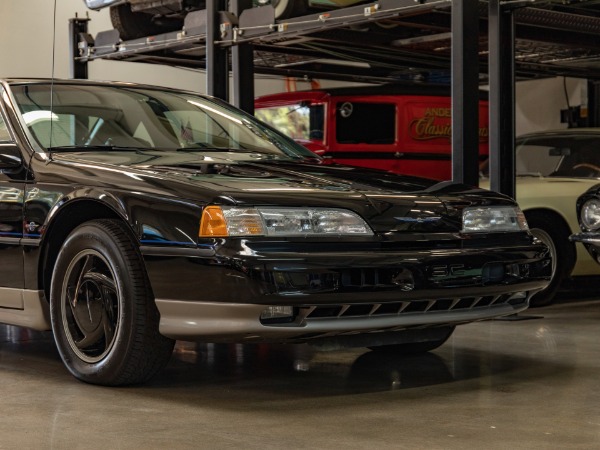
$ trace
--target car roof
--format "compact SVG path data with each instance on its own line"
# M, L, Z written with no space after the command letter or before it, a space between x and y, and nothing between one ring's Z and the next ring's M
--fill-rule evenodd
M132 87L146 89L152 89L177 92L188 92L197 95L202 95L206 97L212 98L211 96L187 90L155 85L120 81L97 80L81 79L42 78L29 78L11 77L0 79L0 82L13 86L24 84L46 84L51 83L57 85L75 85L98 86L107 86Z
M518 139L522 139L536 137L566 136L585 135L600 135L600 127L596 128L590 127L585 128L571 128L559 129L545 130L527 133L522 135L518 136Z

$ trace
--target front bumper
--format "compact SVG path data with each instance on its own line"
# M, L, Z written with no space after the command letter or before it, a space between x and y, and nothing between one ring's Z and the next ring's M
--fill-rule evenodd
M570 240L573 242L579 242L583 243L586 249L593 259L600 264L600 232L584 232L576 234L570 236Z
M160 315L160 333L175 339L211 342L289 342L314 340L339 335L374 333L420 327L433 327L471 322L515 313L527 308L529 297L549 283L550 260L545 246L536 244L511 248L412 250L408 251L352 252L281 252L267 251L211 255L207 252L180 251L146 247L142 249ZM275 323L261 320L261 315L266 308L274 305L291 307L295 313L287 322Z

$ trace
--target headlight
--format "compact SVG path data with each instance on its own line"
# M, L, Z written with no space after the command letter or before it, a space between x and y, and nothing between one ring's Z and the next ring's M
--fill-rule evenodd
M580 215L582 224L589 230L597 230L600 226L600 200L596 199L590 199L584 203L581 209Z
M508 206L493 206L491 207L468 207L463 210L463 227L462 232L466 233L481 232L501 232L527 230L528 228L526 220L520 208Z
M269 236L342 235L373 235L371 229L361 217L352 211L341 209L317 208L294 208L260 207L255 208L208 206L203 211L199 235L203 237L248 236Z

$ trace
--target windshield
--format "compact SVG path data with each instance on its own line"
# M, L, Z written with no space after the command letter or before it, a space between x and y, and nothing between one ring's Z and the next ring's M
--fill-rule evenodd
M41 147L52 150L119 148L167 151L226 151L259 153L274 156L299 158L316 157L311 152L256 120L251 116L221 101L189 93L134 86L82 84L54 84L49 84L17 84L12 86L12 91L27 128Z
M600 177L600 135L571 134L562 136L553 134L551 135L525 138L517 142L516 151L516 167L517 175L525 175L536 174L540 176L585 177Z
M517 140L515 149L516 176L594 178L600 177L600 134L577 134L571 133L563 135L551 133L546 135L526 136ZM487 159L480 167L482 176L489 176L489 168Z

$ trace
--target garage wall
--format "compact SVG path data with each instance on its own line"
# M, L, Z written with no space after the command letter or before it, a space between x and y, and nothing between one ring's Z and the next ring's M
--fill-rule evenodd
M519 82L516 86L516 105L515 109L516 119L516 135L534 131L550 129L566 128L568 124L560 122L560 111L570 106L577 106L587 101L587 80L557 77L548 79Z
M112 28L107 11L94 12L87 9L83 0L57 0L55 13L53 0L0 0L0 77L14 76L31 77L52 77L53 57L53 41L55 41L54 62L54 74L58 77L67 77L69 73L68 19L76 16L85 17L87 13L91 19L89 30L92 35ZM516 85L516 126L517 134L544 129L563 128L567 125L560 123L560 110L567 108L567 95L571 106L580 105L582 89L586 86L584 80L566 79L566 95L562 77L552 79L521 82ZM91 79L140 82L202 91L206 88L204 75L196 71L121 61L95 61L88 66ZM286 90L283 80L258 76L255 85L256 95ZM309 89L309 83L297 82L297 89ZM323 80L320 84L325 87L336 83ZM56 35L53 31L53 19L55 15Z
M0 68L0 77L18 76L23 77L50 77L52 73L52 54L54 0L0 0ZM205 75L198 71L119 61L95 61L89 65L89 75L91 79L104 80L131 81L189 89L203 92L206 88ZM91 19L89 30L94 37L98 32L113 28L107 11L92 11L87 9L83 0L58 0L56 6L55 67L54 72L56 77L65 77L69 76L68 20L76 15L83 18L88 14ZM272 92L274 88L278 90L284 90L284 81L271 79L258 79L256 88L257 94Z

